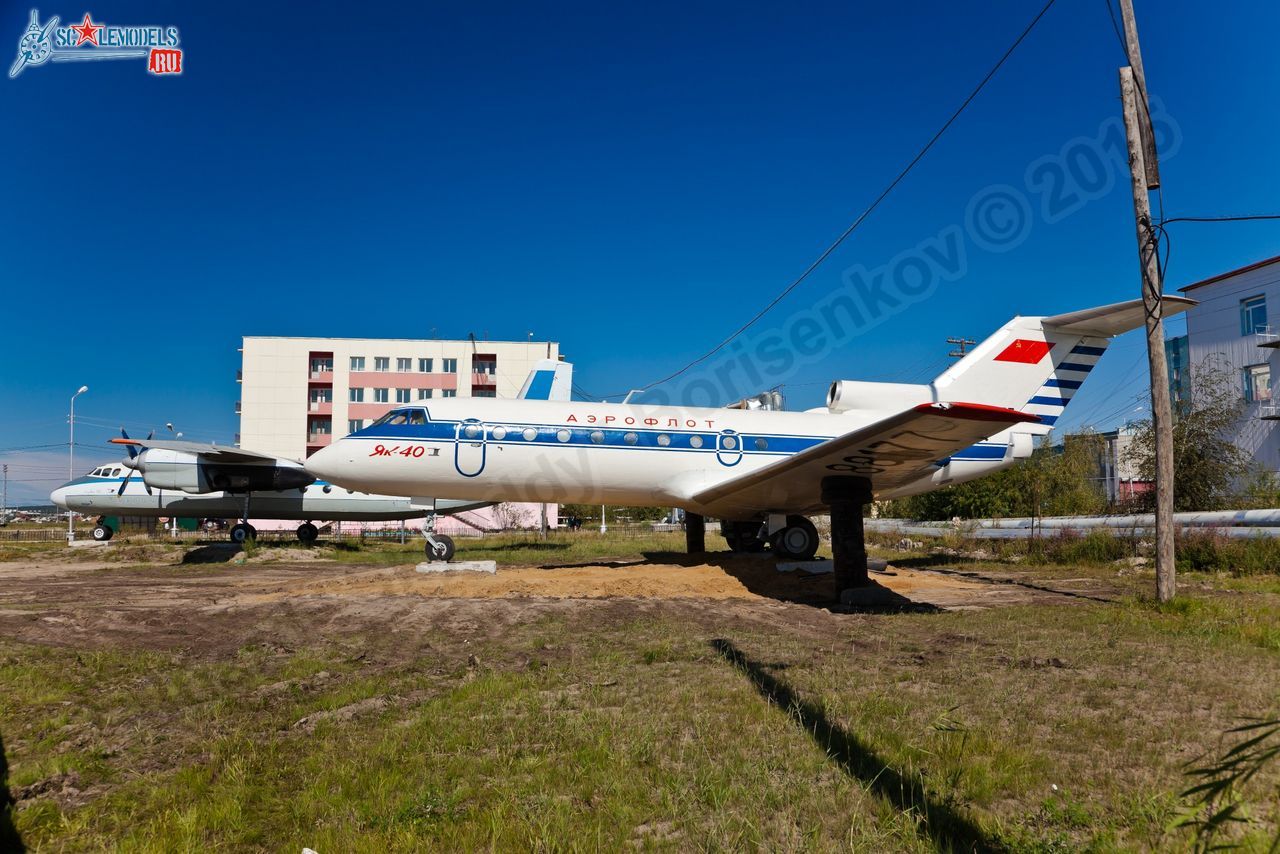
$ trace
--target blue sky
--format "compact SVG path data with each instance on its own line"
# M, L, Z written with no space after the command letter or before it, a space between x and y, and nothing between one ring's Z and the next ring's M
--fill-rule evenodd
M240 336L261 334L420 337L555 338L577 366L578 385L596 395L646 384L676 369L732 332L802 270L880 190L958 104L1035 13L1030 4L993 0L987 3L861 4L379 4L356 13L341 3L267 9L257 3L40 6L41 18L179 27L186 69L182 77L150 77L140 61L49 64L0 81L0 110L11 119L0 142L0 275L4 276L0 448L64 442L66 398L83 382L81 442L103 443L121 422L141 431L171 420L191 438L232 439ZM816 405L831 378L925 380L945 366L949 334L980 339L1013 315L1061 312L1138 295L1129 194L1114 161L1107 186L1076 207L1047 218L1041 208L1067 166L1119 113L1115 72L1122 59L1103 0L1060 0L949 133L867 223L755 330L755 342L860 275L966 223L966 208L995 184L1015 188L1032 213L1019 238L993 250L968 242L962 267L922 299L766 379L784 383L791 409ZM1280 77L1273 50L1280 9L1271 3L1137 2L1149 87L1176 131L1176 150L1163 162L1164 204L1170 217L1280 209L1280 163L1271 155L1280 119L1271 107ZM1262 224L1175 227L1169 287L1280 252L1280 225ZM1120 419L1145 377L1139 336L1121 338L1068 412L1067 425ZM0 13L0 45L14 51L30 8L9 2ZM59 463L52 457L9 457L39 494ZM740 375L725 391L756 390Z

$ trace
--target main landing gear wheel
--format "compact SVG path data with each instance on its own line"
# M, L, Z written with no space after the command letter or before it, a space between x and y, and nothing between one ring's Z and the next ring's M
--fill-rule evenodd
M315 543L318 537L319 531L316 526L308 522L305 522L297 528L296 533L298 540L303 543L309 545Z
M766 543L758 537L758 533L761 526L759 522L753 521L746 522L722 522L722 532L731 550L735 552L746 553L758 553L764 551Z
M108 541L112 538L114 531L111 527L105 524L98 524L93 527L91 534L94 540L99 541Z
M256 530L252 526L245 523L238 523L231 528L229 532L230 540L234 543L241 544L249 540L256 539Z
M813 559L819 546L820 541L816 526L808 519L801 516L788 516L786 526L773 534L770 541L773 551L780 557L792 560L805 561Z
M455 543L448 535L434 534L429 535L426 545L426 555L430 561L451 561L456 551Z

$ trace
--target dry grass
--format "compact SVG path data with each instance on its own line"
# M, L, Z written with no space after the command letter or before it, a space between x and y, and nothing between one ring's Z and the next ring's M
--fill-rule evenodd
M390 637L371 619L362 632L314 630L305 644L248 646L232 652L104 650L0 641L0 726L19 803L16 826L32 847L71 851L89 848L395 850L648 848L1064 851L1179 848L1191 837L1172 828L1187 762L1218 747L1224 729L1280 708L1280 595L1263 581L1196 576L1175 606L1156 606L1139 597L942 613L834 615L794 604L628 603L563 609L552 617L519 600L485 604L495 624L450 624ZM1236 838L1257 848L1274 833L1278 810L1273 772L1247 790L1251 822ZM1043 578L1115 577L1115 569L1058 566L1038 570ZM516 540L502 555L539 554Z

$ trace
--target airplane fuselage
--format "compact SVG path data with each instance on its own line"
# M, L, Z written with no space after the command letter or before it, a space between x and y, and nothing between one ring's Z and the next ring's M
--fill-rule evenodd
M120 491L127 470L116 464L95 469L95 473L76 479L55 490L52 496L55 503L79 513L109 516L176 516L180 517L237 519L243 517L245 506L244 495L225 492L193 494L178 490L148 489L136 474ZM386 521L424 517L430 510L425 507L412 505L409 498L365 493L319 481L306 487L287 490L253 492L250 502L250 515L257 519L348 521ZM482 506L483 502L439 501L436 512L450 513Z
M401 424L385 420L335 442L308 459L307 469L335 483L364 490L486 501L516 500L684 507L697 513L705 510L690 499L700 491L781 460L886 416L882 410L792 412L568 402L463 398L397 408ZM1012 444L1006 439L978 444L940 464L916 492L938 486L937 476L964 481L1012 463ZM778 511L807 512L811 507L778 507Z

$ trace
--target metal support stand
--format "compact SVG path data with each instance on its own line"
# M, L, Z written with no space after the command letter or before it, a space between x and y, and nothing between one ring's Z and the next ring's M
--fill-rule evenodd
M690 554L700 554L706 552L705 539L705 518L700 514L685 512L685 527L687 551Z
M825 477L821 483L821 500L830 507L835 594L838 599L845 589L866 587L872 584L868 574L863 522L863 507L872 501L871 483L864 478L850 477Z

